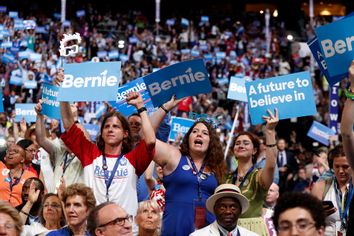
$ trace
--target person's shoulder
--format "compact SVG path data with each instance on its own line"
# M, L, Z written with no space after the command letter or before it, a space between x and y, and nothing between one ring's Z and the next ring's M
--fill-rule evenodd
M240 235L251 236L258 236L260 235L247 229L240 226L237 226L240 232Z
M210 229L210 225L209 225L205 227L195 231L189 235L192 236L196 236L201 235L199 236L206 235L210 235L205 233L208 233Z
M61 228L57 230L52 231L47 234L47 236L65 236L70 235L67 227L62 227L64 228Z

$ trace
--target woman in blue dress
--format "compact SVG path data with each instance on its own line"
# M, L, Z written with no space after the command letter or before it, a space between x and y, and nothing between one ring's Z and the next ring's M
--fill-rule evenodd
M203 227L213 222L215 219L211 213L206 211L205 202L208 197L213 194L216 187L221 183L224 172L223 150L221 144L214 128L207 122L203 120L195 122L186 134L179 149L174 146L158 141L156 144L156 152L154 157L154 161L163 168L163 183L166 190L165 198L166 202L163 218L162 233L160 234L164 236L171 235L188 235L195 230Z

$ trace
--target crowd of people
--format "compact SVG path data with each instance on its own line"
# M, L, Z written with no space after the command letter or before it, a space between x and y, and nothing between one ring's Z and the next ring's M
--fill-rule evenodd
M0 232L9 235L246 235L353 235L354 208L352 179L354 134L352 129L354 121L354 63L349 68L349 87L342 92L339 101L341 113L341 135L326 147L305 136L314 119L326 125L329 120L328 84L316 68L313 78L313 86L318 115L279 121L280 110L268 111L264 125L250 126L246 104L226 99L231 76L239 76L249 80L269 78L310 69L310 60L298 43L288 41L284 24L273 18L270 40L265 38L263 17L256 16L240 21L228 17L224 19L188 19L171 18L157 25L153 24L140 12L133 11L128 14L100 14L88 6L86 13L71 21L62 22L41 16L25 17L26 22L4 12L0 13L0 70L4 112L0 114L0 134L4 141L0 155ZM66 58L66 63L82 63L90 60L103 62L121 60L122 85L168 65L195 58L204 58L213 92L180 99L173 97L149 115L139 92L131 92L125 97L128 103L136 108L138 112L126 117L105 103L95 102L60 103L61 122L42 115L42 83L60 84L65 76L58 50L63 34L71 34L79 31L82 39L77 56ZM199 118L183 137L179 137L173 142L168 141L169 119L173 116L188 117L190 112L206 114L216 118L217 123ZM24 120L15 123L15 106L19 103L35 103L36 122L30 125ZM99 134L94 142L83 125L92 122L101 126ZM108 110L100 117L93 116L103 103ZM313 28L304 26L303 36L313 37ZM238 124L234 134L230 134L234 118ZM226 144L232 138L230 151L224 155Z

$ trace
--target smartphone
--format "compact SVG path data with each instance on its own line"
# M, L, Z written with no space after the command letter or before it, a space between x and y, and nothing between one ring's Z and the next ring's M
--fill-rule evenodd
M328 208L329 209L334 208L334 205L332 201L322 201L322 204L324 208Z

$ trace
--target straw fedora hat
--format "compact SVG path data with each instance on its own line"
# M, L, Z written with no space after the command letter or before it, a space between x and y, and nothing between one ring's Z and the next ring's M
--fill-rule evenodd
M214 194L209 197L206 202L206 206L207 210L214 214L214 206L217 200L224 197L229 197L236 198L239 202L241 206L242 212L240 213L242 213L246 212L249 207L249 202L247 198L243 195L242 194L240 190L236 185L232 184L222 184L216 188Z

